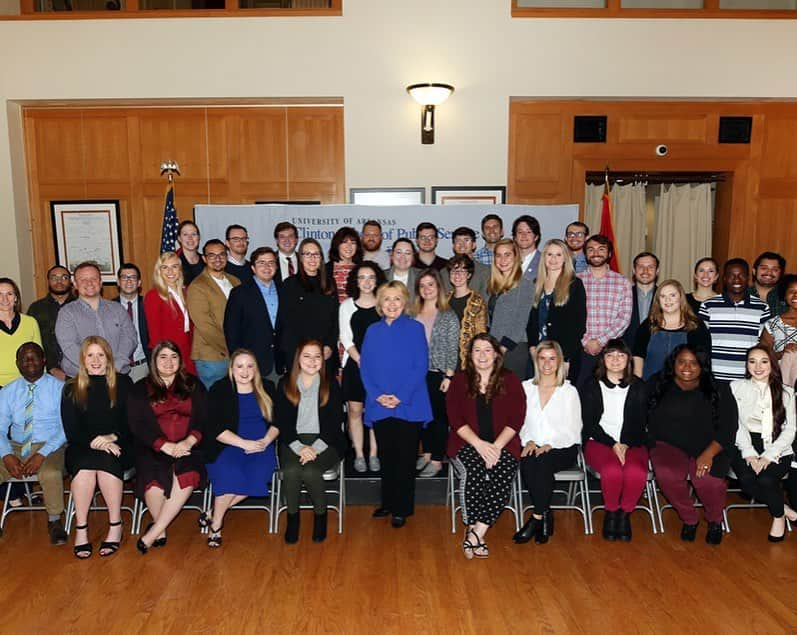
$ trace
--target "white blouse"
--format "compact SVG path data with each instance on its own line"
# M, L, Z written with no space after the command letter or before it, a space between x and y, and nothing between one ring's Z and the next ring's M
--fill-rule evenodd
M556 387L553 394L545 406L541 408L538 386L531 380L527 380L522 383L526 395L527 407L525 420L519 434L522 446L533 440L538 446L550 445L555 449L563 449L581 443L581 432L582 428L581 407L577 390L567 380L562 386Z
M786 418L780 433L776 439L772 440L773 422L771 394L767 387L751 379L741 379L731 382L730 387L737 403L739 422L736 437L736 444L743 458L759 457L752 443L750 433L756 432L762 435L764 451L761 455L772 462L777 462L783 457L793 454L792 446L795 436L795 399L793 390L787 386L783 386L783 402Z

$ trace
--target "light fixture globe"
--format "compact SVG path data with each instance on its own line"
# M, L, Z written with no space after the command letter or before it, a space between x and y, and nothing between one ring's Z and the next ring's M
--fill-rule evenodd
M412 96L415 101L424 106L429 105L436 106L444 103L454 91L454 87L450 85L442 83L420 83L407 86L406 90Z

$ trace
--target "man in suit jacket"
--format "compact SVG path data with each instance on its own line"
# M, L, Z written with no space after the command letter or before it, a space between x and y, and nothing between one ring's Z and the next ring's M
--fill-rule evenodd
M253 352L256 358L262 376L275 382L284 370L284 364L278 351L277 329L279 322L279 296L276 278L279 267L277 254L270 247L260 247L251 254L253 280L233 289L228 300L224 316L224 334L228 350L231 352L238 348L245 348Z
M533 282L536 282L537 274L541 255L538 249L541 238L541 234L540 225L537 219L529 215L522 215L514 220L512 227L512 237L516 244L521 258L521 267L524 276Z
M466 256L472 260L474 264L474 270L469 284L470 288L478 293L486 301L488 298L487 288L489 283L491 272L491 267L475 260L474 255L477 245L475 231L469 227L462 226L454 230L452 234L452 246L455 255L462 255ZM442 272L444 288L448 293L452 288L449 277L446 272Z
M276 274L272 277L278 285L281 285L282 281L298 272L298 257L296 253L296 249L298 242L298 231L295 225L287 221L283 221L274 226L274 238L277 245L277 267ZM251 262L254 263L254 256L253 254Z
M150 357L149 338L148 329L143 304L143 298L140 294L141 280L140 270L135 263L127 262L122 264L117 273L117 286L120 294L111 300L120 303L127 312L133 322L137 336L137 345L132 357L131 368L129 375L130 379L135 382L147 376L149 370L148 366Z
M633 349L636 333L641 323L647 319L657 287L657 280L659 269L659 259L655 254L648 252L642 252L633 259L633 265L632 310L631 321L623 336L624 341Z
M194 327L191 357L195 364L199 378L207 389L226 375L229 356L223 329L225 309L230 292L241 283L238 278L225 272L227 261L225 245L219 239L213 239L206 242L203 249L203 259L206 265L202 273L189 285L186 295L186 302Z

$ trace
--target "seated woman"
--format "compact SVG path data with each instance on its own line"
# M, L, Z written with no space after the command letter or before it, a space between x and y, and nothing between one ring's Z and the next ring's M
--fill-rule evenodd
M566 379L563 354L559 344L551 340L542 340L537 345L533 359L535 378L523 382L526 399L526 411L524 423L519 434L522 446L520 469L533 506L532 516L512 538L518 544L526 543L533 537L537 544L545 544L553 533L554 525L550 505L555 485L554 473L572 467L576 463L582 428L581 411L578 392Z
M599 475L605 510L602 534L604 539L630 541L632 536L629 516L635 509L646 483L648 471L648 451L646 445L646 433L647 395L644 383L633 375L630 351L623 339L613 339L608 341L598 359L593 379L586 382L581 391L581 402L585 461Z
M731 465L743 491L758 502L766 504L773 520L768 537L770 542L780 542L785 538L786 516L792 521L797 520L797 513L784 507L784 498L781 481L788 471L793 456L792 445L795 438L795 402L793 389L782 384L780 370L774 356L765 345L757 345L748 350L745 378L731 382L730 388L736 400L739 418L735 449L732 453Z
M489 553L484 539L487 532L495 523L509 498L520 455L520 443L517 433L521 427L525 416L525 398L519 378L503 367L503 358L498 341L486 333L480 333L472 339L464 370L456 374L451 382L446 398L450 429L447 452L463 484L462 515L466 528L462 549L467 559L488 557Z
M722 539L722 515L725 504L727 488L726 479L729 466L729 452L733 447L737 426L737 412L736 403L727 385L714 381L709 369L706 355L694 349L688 344L680 344L668 357L652 388L648 404L648 429L651 460L660 489L678 514L683 524L681 540L691 542L695 540L698 523L698 513L691 499L688 478L704 508L704 514L708 523L706 543L719 546Z
M96 487L100 488L109 515L109 530L106 539L100 544L99 555L103 557L109 556L118 551L122 537L121 507L124 471L133 465L131 440L127 422L127 397L132 385L128 377L116 373L111 349L106 340L98 336L89 336L83 342L80 349L78 374L66 384L62 394L61 416L68 443L65 456L67 470L72 476L70 487L75 507L76 525L74 553L77 558L84 559L92 556L92 545L88 539L88 515Z
M283 482L282 487L287 507L287 525L284 537L286 543L293 544L298 541L300 522L299 512L301 487L303 482L313 503L314 513L313 542L325 541L327 526L327 509L323 473L339 464L345 450L345 438L342 427L344 416L341 392L336 380L327 376L322 341L310 339L298 344L290 373L280 380L275 397L274 422L280 433L279 454Z
M254 353L244 349L238 349L231 355L228 377L216 382L209 393L209 418L202 445L207 471L214 493L213 516L203 513L198 520L200 527L209 527L208 547L221 547L223 522L227 510L250 496L261 497L268 496L273 473L276 467L276 456L274 442L280 431L270 423L273 419L272 385L268 381L264 387Z
M681 285L677 280L671 279L663 282L656 288L648 317L639 326L633 344L633 358L634 374L646 381L661 370L668 355L679 344L688 343L697 350L701 350L710 357L711 338L703 322L691 309Z
M153 350L149 376L133 386L128 403L128 421L135 441L137 495L145 501L153 520L135 545L142 554L146 554L150 547L161 547L166 545L166 529L183 508L195 489L202 487L205 475L204 458L198 448L206 425L206 393L201 383L187 372L178 346L170 340L162 340Z

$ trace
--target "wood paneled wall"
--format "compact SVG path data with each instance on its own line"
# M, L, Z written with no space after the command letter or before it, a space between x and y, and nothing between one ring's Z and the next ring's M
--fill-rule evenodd
M59 109L25 108L24 120L37 294L46 292L45 270L56 263L49 201L56 200L120 199L123 257L140 265L145 287L149 287L153 264L159 252L166 181L159 174L162 161L177 160L181 173L175 184L175 203L180 219L191 219L196 203L244 204L262 200L319 200L324 203L345 203L343 109L339 106L282 106L278 107L116 108L79 108Z
M591 171L603 171L607 165L614 171L667 172L722 172L727 179L718 185L713 248L715 258L742 257L751 261L763 250L776 250L788 258L790 271L797 269L797 102L743 102L513 101L510 106L508 177L508 202L519 204L579 203L583 207L585 175ZM573 143L573 118L577 115L607 115L607 143ZM719 116L746 116L753 116L751 144L719 144ZM670 150L666 157L656 156L655 149L658 144L666 144Z

